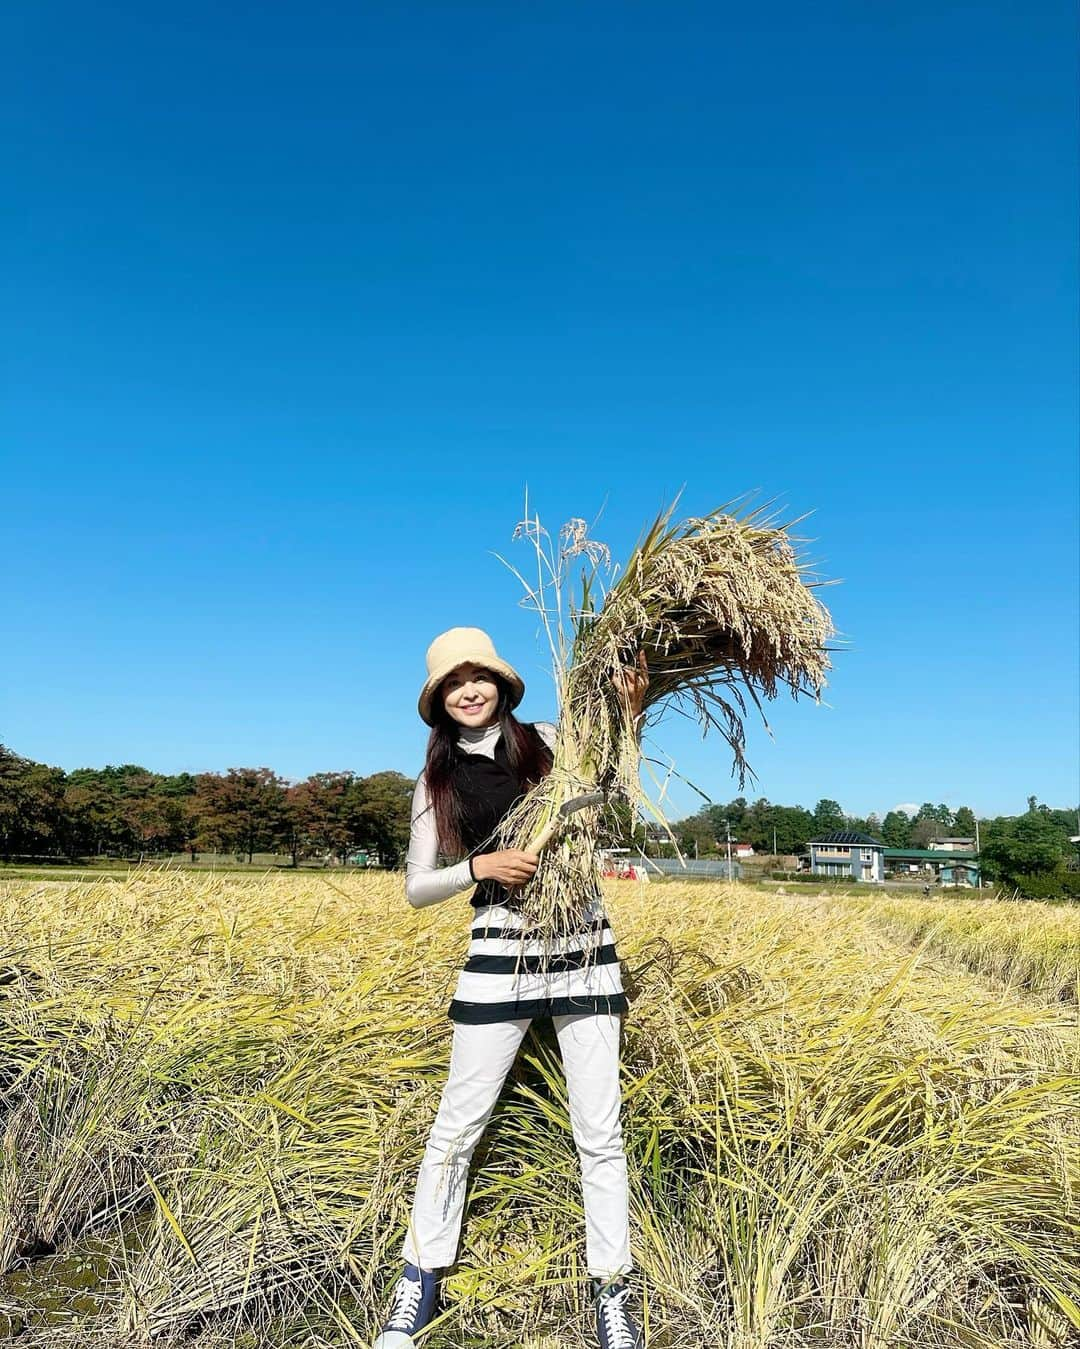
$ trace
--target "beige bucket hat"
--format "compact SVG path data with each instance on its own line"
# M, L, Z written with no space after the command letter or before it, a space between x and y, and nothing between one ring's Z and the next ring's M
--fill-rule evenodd
M432 711L433 697L440 683L454 669L467 661L485 667L504 677L510 685L510 708L516 707L524 694L524 682L514 668L499 656L489 635L481 629L472 627L454 627L436 637L427 650L426 657L428 676L419 694L418 709L421 717L430 727L436 724Z

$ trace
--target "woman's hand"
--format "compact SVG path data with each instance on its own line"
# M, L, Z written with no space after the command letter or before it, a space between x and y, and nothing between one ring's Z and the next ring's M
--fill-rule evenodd
M638 719L642 713L645 694L649 684L648 666L646 654L643 650L639 650L635 664L631 666L623 666L613 677L613 681L624 697L634 720Z
M472 860L472 871L477 880L493 879L503 885L510 887L522 885L532 878L538 864L538 856L515 848L474 856Z

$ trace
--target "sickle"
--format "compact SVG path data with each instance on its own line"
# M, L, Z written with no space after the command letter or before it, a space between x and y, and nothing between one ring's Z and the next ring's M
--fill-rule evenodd
M557 830L564 826L569 817L582 809L591 805L601 804L606 798L607 794L602 790L596 790L571 799L562 804L549 822L533 839L524 851L538 856L551 839Z

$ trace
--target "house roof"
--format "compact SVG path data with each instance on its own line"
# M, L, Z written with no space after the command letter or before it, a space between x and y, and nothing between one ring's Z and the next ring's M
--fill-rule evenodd
M885 858L899 859L903 858L934 859L957 861L976 861L978 856L975 852L970 852L924 849L914 849L884 848Z
M840 830L831 832L818 838L808 840L812 844L852 844L873 845L879 847L884 846L880 841L863 832L847 830Z

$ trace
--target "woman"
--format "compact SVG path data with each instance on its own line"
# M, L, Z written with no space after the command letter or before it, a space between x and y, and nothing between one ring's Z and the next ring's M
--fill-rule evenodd
M455 1262L469 1164L529 1024L535 1016L552 1016L567 1079L572 1127L582 1169L587 1261L601 1349L640 1349L644 1342L627 1306L630 1290L623 1276L630 1272L626 1162L620 1123L619 1049L620 1013L627 1009L615 946L598 894L584 897L583 930L563 937L546 958L538 941L521 945L522 918L511 891L534 875L538 857L521 849L487 850L496 826L521 794L551 770L555 728L549 723L523 724L512 715L524 692L524 683L480 628L454 628L435 638L427 652L427 676L417 704L421 717L431 728L425 766L415 786L406 880L407 899L416 908L445 900L475 884L470 950L448 1012L455 1024L449 1074L419 1172L403 1253L405 1268L395 1286L390 1313L373 1349L408 1349L437 1313L437 1273ZM647 679L643 664L617 681L635 717L639 716ZM437 867L438 852L466 854L454 865Z

